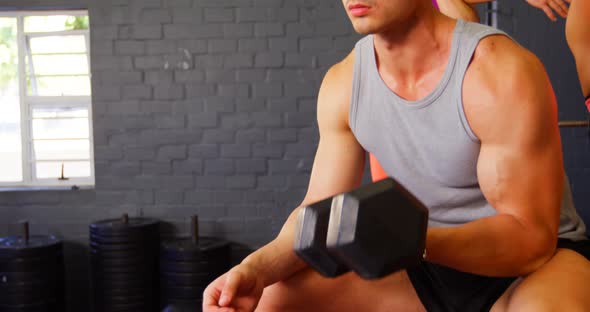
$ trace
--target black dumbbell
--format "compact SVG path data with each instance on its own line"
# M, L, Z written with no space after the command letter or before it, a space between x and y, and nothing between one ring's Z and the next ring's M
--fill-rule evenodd
M313 268L321 274L327 277L337 277L351 270L345 265L344 265L337 255L332 256L326 246L326 241L332 201L332 197L318 202L302 208L299 213L294 249L297 254Z
M320 273L328 277L339 276L330 272L341 273L351 269L363 278L370 279L380 278L418 263L423 258L428 218L428 210L420 201L395 180L389 178L359 188L350 192L338 195L326 200L303 209L299 217L295 241L295 252ZM328 225L324 220L328 205L330 210ZM305 213L310 209L314 211L321 210L322 213ZM335 271L334 267L341 269Z

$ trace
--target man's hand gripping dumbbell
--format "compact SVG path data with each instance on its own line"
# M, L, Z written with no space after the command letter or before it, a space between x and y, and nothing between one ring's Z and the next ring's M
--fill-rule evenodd
M428 210L420 201L395 180L388 178L304 207L299 214L295 237L294 251L315 270L327 277L336 277L352 270L364 279L373 279L380 278L418 263L425 257L425 242L428 219Z

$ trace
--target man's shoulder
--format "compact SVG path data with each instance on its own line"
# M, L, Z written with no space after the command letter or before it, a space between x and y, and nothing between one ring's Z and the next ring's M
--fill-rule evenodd
M370 45L372 51L373 43L372 35L368 35L359 39L356 43L351 51L341 60L337 63L331 66L326 75L324 81L330 82L333 80L348 79L348 78L352 79L357 52L365 46Z
M528 118L532 118L535 114L545 110L553 101L552 89L546 72L543 65L535 55L505 35L495 35L483 38L477 47L465 77L463 89L465 111L474 131L479 136L482 131L499 120L509 120L515 122Z
M540 77L544 77L545 73L544 66L535 55L517 43L513 39L501 34L488 36L482 39L476 48L473 58L466 75L466 81L471 84L473 81L480 88L493 94L500 97L517 93L524 88L535 87Z
M327 72L321 85L318 100L318 117L325 116L332 116L327 119L331 119L338 124L344 124L348 125L348 121L349 109L352 92L352 85L354 66L354 50L338 63L334 64Z

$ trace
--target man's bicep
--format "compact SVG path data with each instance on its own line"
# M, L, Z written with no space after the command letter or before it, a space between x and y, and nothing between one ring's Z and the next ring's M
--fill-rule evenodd
M524 226L528 226L544 231L557 231L559 212L563 182L563 170L560 164L561 158L558 151L549 144L543 148L525 148L521 146L496 144L487 146L483 143L478 162L478 178L482 192L492 207L500 214L505 214L513 216Z
M332 195L348 191L359 185L361 180L364 167L365 153L353 134L348 122L352 79L352 66L350 56L342 62L335 66L326 74L319 93L318 100L317 116L320 135L320 139L313 166L305 202L316 201Z
M559 220L559 212L563 182L563 171L560 136L557 121L556 104L552 88L542 64L532 55L518 50L513 51L515 58L506 60L514 70L491 83L496 86L491 97L494 102L487 104L487 116L479 119L478 130L482 145L478 162L478 177L482 191L492 206L500 213L512 215L523 225L539 231L557 231Z
M351 133L331 133L321 138L316 154L311 175L307 194L305 198L304 202L313 202L333 195L351 190L359 186L361 182L365 161L365 153Z

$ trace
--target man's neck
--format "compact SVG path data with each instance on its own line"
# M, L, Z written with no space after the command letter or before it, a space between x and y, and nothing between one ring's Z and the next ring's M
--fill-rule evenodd
M397 85L419 85L423 79L427 79L429 74L445 65L448 59L455 20L441 16L433 7L417 10L416 15L403 24L392 26L392 31L379 33L374 35L374 46L378 67L383 79L392 83L395 90Z

